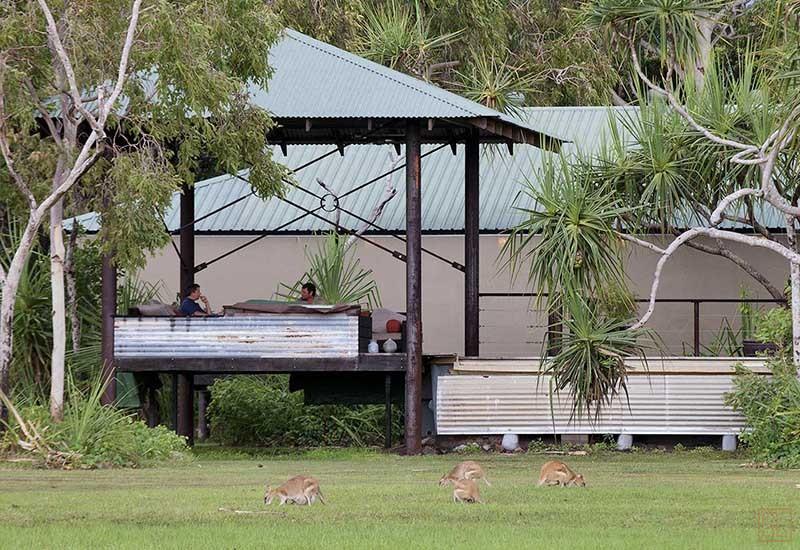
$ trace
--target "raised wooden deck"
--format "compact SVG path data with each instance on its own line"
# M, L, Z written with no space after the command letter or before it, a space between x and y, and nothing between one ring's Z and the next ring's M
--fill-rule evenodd
M284 357L250 358L223 357L205 358L179 357L165 358L161 357L123 358L116 359L117 370L124 372L152 372L198 374L266 374L289 373L338 372L405 372L405 354L377 353L379 354L359 354L354 357Z

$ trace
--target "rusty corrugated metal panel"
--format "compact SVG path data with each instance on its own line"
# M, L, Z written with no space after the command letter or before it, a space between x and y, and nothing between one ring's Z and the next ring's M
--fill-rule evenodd
M548 392L550 377L508 375L500 376L451 375L440 377L437 384L436 411L437 432L444 435L491 434L513 433L522 434L618 433L691 435L696 434L736 434L744 427L744 418L723 404L723 395L732 389L732 377L723 375L655 375L648 377L629 377L628 384L630 411L623 397L617 400L592 426L586 419L570 421L571 403L568 397L553 397L552 408Z
M239 315L224 317L192 318L177 317L169 318L148 317L115 319L115 357L120 358L273 358L288 357L351 358L358 356L358 317L343 314L315 315Z
M771 372L763 358L721 357L652 357L647 359L647 366L642 360L632 358L626 359L626 364L630 370L630 375L639 375L667 373L672 374L687 374L730 375L734 373L735 365L741 365L757 374L767 374ZM468 358L455 358L452 370L457 373L470 374L515 374L538 373L543 368L542 359L538 357L522 358Z

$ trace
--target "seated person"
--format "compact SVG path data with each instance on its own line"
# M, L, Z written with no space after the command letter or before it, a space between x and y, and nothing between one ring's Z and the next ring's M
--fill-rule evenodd
M317 290L315 285L311 282L307 282L301 286L301 299L297 302L307 305L311 305L323 303L317 297Z
M211 307L207 298L201 293L199 285L193 284L186 289L186 296L182 301L180 307L181 313L187 316L197 316L199 317L212 315ZM197 302L198 299L205 305L202 308Z

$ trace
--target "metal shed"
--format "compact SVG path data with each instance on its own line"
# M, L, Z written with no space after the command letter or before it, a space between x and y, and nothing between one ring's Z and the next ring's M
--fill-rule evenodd
M268 142L284 150L293 145L328 144L335 146L330 155L356 144L388 144L405 149L405 213L406 313L407 317L406 350L402 369L405 374L405 440L407 452L414 454L421 451L422 332L421 321L421 229L422 209L421 146L426 143L449 144L455 149L459 143L464 145L465 231L465 328L467 355L478 355L479 306L478 267L480 143L507 144L511 150L514 143L558 149L561 140L530 125L441 89L291 30L287 29L269 54L274 73L267 89L251 88L252 103L271 112L278 126L267 136ZM201 267L195 263L194 240L196 219L194 189L186 185L180 198L180 288L187 288ZM106 376L113 377L114 355L116 276L111 258L106 256L103 263L103 352ZM177 375L177 431L192 440L193 426L193 369L189 362L163 366L163 370ZM309 215L328 221L319 213L300 207L301 218ZM135 358L126 358L128 371L135 371ZM113 402L114 390L111 384L104 400Z

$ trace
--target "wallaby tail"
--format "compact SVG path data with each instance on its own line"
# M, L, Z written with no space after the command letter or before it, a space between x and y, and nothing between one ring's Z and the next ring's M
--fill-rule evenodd
M317 493L318 496L320 501L323 505L326 504L326 503L321 492L321 491L318 490Z

